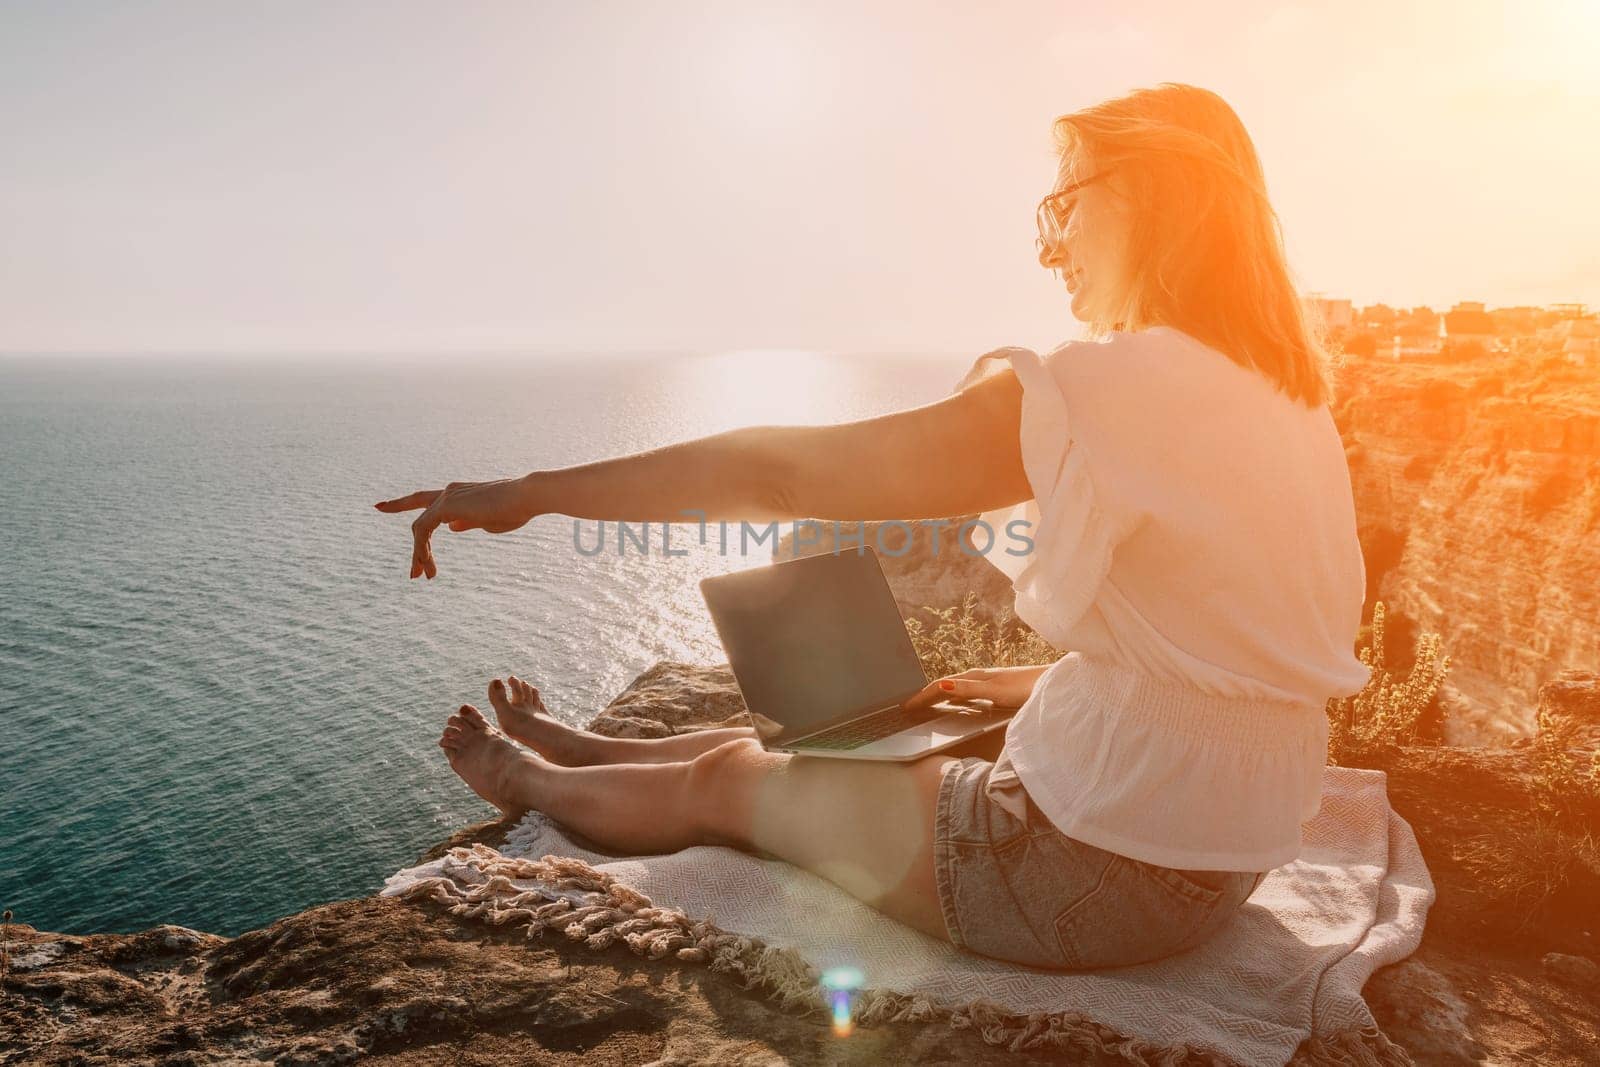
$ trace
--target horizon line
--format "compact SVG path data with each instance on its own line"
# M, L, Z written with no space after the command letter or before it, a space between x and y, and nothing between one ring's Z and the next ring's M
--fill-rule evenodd
M502 356L699 357L747 353L785 355L824 355L938 357L967 355L967 349L891 348L817 348L788 345L735 345L686 348L511 346L493 346L385 348L368 346L215 348L193 347L89 348L0 348L0 359L48 356L129 358L143 356L200 356L223 357L279 356L365 356L377 358L440 356Z

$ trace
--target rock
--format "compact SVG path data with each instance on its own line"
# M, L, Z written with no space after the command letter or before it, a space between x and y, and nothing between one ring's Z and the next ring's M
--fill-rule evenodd
M456 847L466 847L474 843L481 843L498 848L504 843L507 833L516 823L509 816L473 825L457 831L444 840L432 846L418 858L418 863L424 863L440 858Z
M588 728L597 733L615 737L659 737L713 727L748 725L744 702L731 672L725 665L711 668L662 661L645 671L591 721Z
M1448 978L1415 955L1407 960L1376 972L1363 991L1370 1008L1391 1038L1402 1031L1411 1038L1404 1043L1407 1051L1422 1063L1477 1063L1482 1061L1486 1050L1471 1036L1471 1009Z
M1539 689L1538 697L1539 709L1568 717L1585 726L1600 726L1600 674L1587 670L1563 670Z
M1438 895L1428 917L1428 943L1452 946L1466 958L1521 960L1533 974L1540 954L1550 951L1586 954L1592 949L1588 933L1594 926L1594 901L1600 898L1600 856L1583 840L1600 821L1600 802L1576 806L1564 820L1540 815L1538 763L1534 754L1523 750L1413 746L1372 761L1386 776L1391 805L1415 830Z
M177 952L193 949L205 943L212 935L201 933L184 927L172 925L164 925L153 929L151 933L157 936L162 948L167 951Z
M69 947L65 941L49 941L32 944L7 941L3 946L8 954L10 970L24 972L42 967L60 958Z
M661 736L710 727L725 721L742 717L746 710L736 682L726 664L710 667L666 661L661 661L647 669L589 723L587 729L614 737L612 724L620 720L641 723L639 736Z
M1541 962L1545 970L1552 978L1565 984L1582 988L1593 988L1600 987L1600 964L1585 957L1556 952L1546 953Z
M1538 722L1542 724L1552 718L1564 720L1574 728L1570 744L1581 749L1600 750L1600 673L1582 670L1567 670L1558 673L1553 679L1540 687L1538 695Z
M0 999L0 1062L36 1065L92 1063L166 1064L261 1063L321 1065L352 1063L439 1063L589 1065L658 1063L1037 1064L1050 1059L986 1046L974 1032L906 1025L859 1030L847 1043L834 1039L826 1019L786 1014L720 973L641 960L620 946L598 953L561 938L529 943L520 931L492 928L390 899L366 898L313 908L232 940L202 936L191 958L200 966L185 973L181 956L165 951L158 936L95 935L84 938L76 960L63 954L39 970L9 978ZM47 936L18 926L27 945Z

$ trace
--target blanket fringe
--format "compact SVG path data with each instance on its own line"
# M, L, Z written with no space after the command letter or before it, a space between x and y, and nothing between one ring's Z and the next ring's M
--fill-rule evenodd
M1414 1067L1414 1062L1408 1053L1392 1041L1376 1027L1341 1031L1326 1035L1315 1035L1302 1043L1289 1063L1295 1067Z
M530 940L552 931L599 951L620 943L647 959L673 958L731 976L745 988L763 993L785 1010L826 1015L828 1007L816 970L797 952L723 930L708 919L691 919L677 908L655 906L649 898L577 858L548 855L536 860L506 856L489 846L453 847L442 861L442 876L416 881L400 894L405 901L436 903L451 915L499 926L525 926ZM1077 1012L1018 1014L992 1002L977 1000L953 1009L920 996L870 988L857 994L853 1018L860 1024L937 1023L974 1031L988 1044L1019 1052L1031 1050L1111 1055L1144 1067L1237 1067L1230 1058L1191 1046L1164 1046L1126 1036ZM1301 1044L1291 1063L1308 1067L1413 1067L1410 1057L1375 1028L1312 1037ZM521 889L515 882L535 881L543 888ZM550 889L566 894L552 899Z

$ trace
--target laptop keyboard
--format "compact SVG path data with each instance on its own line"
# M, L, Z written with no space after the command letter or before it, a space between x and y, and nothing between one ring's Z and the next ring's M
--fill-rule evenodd
M864 718L852 721L800 740L794 747L800 749L820 749L840 751L855 749L939 717L939 713L933 713L926 710L912 710L896 707Z

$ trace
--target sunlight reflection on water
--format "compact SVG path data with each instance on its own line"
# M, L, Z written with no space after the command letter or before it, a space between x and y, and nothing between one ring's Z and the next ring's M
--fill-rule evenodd
M841 421L889 411L943 396L968 363L733 351L706 357L512 360L110 359L0 360L0 480L9 490L0 530L11 557L0 573L0 706L7 729L0 760L7 833L0 841L0 897L23 921L58 930L134 929L166 921L229 933L314 903L367 891L443 834L489 813L451 774L434 743L444 715L463 700L483 704L487 679L513 671L538 682L558 715L582 723L658 659L708 663L724 659L696 587L701 577L767 561L770 543L743 557L698 544L694 525L675 526L672 544L689 555L579 555L569 518L545 515L509 536L439 534L437 581L407 581L409 523L374 511L371 502L409 490L580 463L748 424Z

